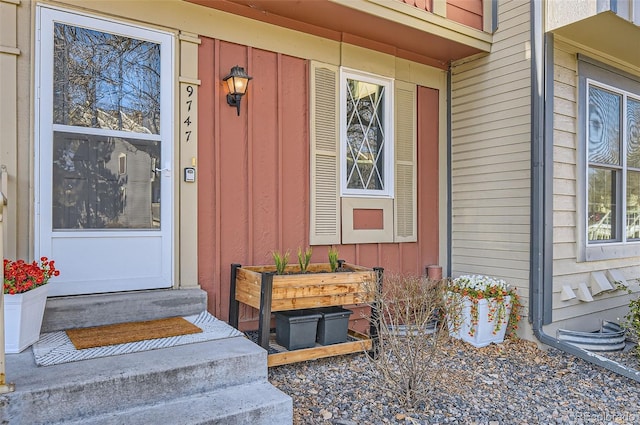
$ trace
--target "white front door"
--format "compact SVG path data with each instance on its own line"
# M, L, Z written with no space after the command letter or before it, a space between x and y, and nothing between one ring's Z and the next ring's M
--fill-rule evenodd
M169 287L172 283L172 121L173 39L170 34L41 6L38 10L38 52L36 114L36 255L52 258L62 274L52 280L49 295L73 295Z

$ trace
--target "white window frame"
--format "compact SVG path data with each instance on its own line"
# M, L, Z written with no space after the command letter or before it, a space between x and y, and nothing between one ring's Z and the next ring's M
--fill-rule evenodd
M339 161L341 181L340 186L340 193L342 197L371 197L394 198L394 192L394 127L394 80L357 70L340 67L340 156ZM345 113L347 102L347 79L351 79L384 86L386 91L383 103L384 115L382 122L385 131L384 154L384 190L358 189L347 189L347 122Z

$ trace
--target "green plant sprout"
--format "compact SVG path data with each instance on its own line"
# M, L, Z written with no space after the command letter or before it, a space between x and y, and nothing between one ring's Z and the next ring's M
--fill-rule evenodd
M335 247L330 247L328 251L328 256L331 272L336 272L336 271L338 267L338 251Z
M306 273L307 271L308 266L309 266L312 253L312 248L310 247L308 248L303 252L301 248L299 246L298 251L298 261L300 268L300 272L302 273Z
M272 253L273 259L275 263L276 269L276 274L280 275L284 274L284 272L289 260L289 255L290 255L289 251L287 251L283 254L277 251L273 251Z

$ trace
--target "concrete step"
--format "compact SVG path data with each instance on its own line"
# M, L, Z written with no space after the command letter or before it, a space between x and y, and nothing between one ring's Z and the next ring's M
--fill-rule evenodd
M197 288L189 289L175 289L142 291L76 296L48 298L45 310L41 332L44 333L82 327L88 327L127 322L153 320L169 317L186 316L197 314L207 310L207 295L205 291Z
M291 398L266 382L258 382L191 396L141 408L135 408L89 418L83 418L70 422L65 422L64 425L138 425L161 424L202 425L237 425L251 424L280 425L292 423L292 402Z
M137 423L108 415L126 415L125 410L141 420L162 414L162 408L174 404L178 417L192 414L191 409L210 403L217 413L210 409L205 411L212 415L208 420L194 414L194 422L173 421L145 422L150 423L231 423L235 420L273 415L289 418L281 422L255 422L260 423L292 423L292 407L286 404L287 395L263 389L270 386L267 380L267 352L242 336L225 339L129 354L75 362L47 367L36 367L31 349L19 354L6 355L7 382L15 384L16 392L0 395L0 423L18 424L39 424L78 421L84 423L93 417L99 423ZM225 399L238 398L236 403L216 405L211 399ZM266 395L262 401L256 393L259 387ZM238 397L243 389L253 397ZM228 416L230 422L214 422ZM254 393L247 390L256 384ZM190 407L190 399L195 404Z

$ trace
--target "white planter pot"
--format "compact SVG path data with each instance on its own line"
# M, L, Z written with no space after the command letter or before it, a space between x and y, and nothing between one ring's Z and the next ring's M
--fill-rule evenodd
M496 313L490 320L489 315L490 308L498 309L498 305L497 301L484 299L478 300L478 323L472 326L472 301L467 297L463 297L461 301L459 317L449 320L449 330L450 336L467 342L476 347L485 347L492 343L503 343L506 332L511 308L511 300L508 295L504 300L505 308L504 315L502 319L498 330L495 331L498 318ZM457 322L457 326L452 325Z
M46 302L48 290L48 285L44 285L25 293L12 295L4 294L5 347L5 353L19 353L36 342L39 338Z

